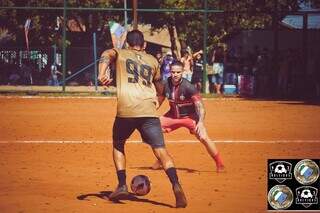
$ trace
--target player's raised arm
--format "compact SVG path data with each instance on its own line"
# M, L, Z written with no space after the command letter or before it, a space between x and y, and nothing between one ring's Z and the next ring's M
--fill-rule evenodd
M110 70L111 72L110 66L111 62L115 60L117 55L116 51L114 49L110 49L103 52L99 61L99 73L98 78L100 82L104 85L109 85L112 81L113 79L110 78Z

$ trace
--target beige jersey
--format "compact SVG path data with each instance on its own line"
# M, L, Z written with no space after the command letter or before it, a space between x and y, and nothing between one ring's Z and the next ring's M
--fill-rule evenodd
M156 112L156 107L157 101L156 90L153 81L161 80L159 65L156 59L151 55L141 51L121 49L114 49L117 52L116 69L117 97L118 101L117 108L117 117L157 117Z

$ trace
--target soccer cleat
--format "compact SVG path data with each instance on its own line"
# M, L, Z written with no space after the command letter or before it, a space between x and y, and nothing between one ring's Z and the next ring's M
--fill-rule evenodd
M214 157L213 157L215 161L216 165L216 170L218 173L224 171L225 167L223 163L222 159L220 155L220 153L216 153Z
M118 186L115 191L110 194L109 196L109 200L116 200L125 199L129 194L128 190L127 185L121 185L123 186Z
M217 173L223 172L225 170L225 166L222 164L218 164L217 163L216 168Z
M219 165L219 167L218 165L216 169L217 173L220 173L224 171L225 169L224 165Z
M175 183L177 184L174 184L173 189L176 200L176 208L185 208L187 205L187 201L184 193L180 184L179 183Z

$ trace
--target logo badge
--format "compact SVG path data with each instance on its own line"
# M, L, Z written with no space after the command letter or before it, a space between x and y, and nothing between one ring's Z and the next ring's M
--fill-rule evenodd
M313 183L316 182L319 177L319 166L313 161L308 159L304 159L304 160L299 161L294 168L294 175L296 180L300 183L304 185L308 185Z
M286 161L275 161L269 164L269 179L274 179L280 183L282 183L287 179L292 179L292 171L291 173L292 168L292 164Z
M296 201L295 199L296 204L298 204L302 205L306 208L307 208L314 204L318 204L318 196L317 198L318 193L318 189L314 187L310 186L304 186L296 188Z
M276 185L270 189L268 195L268 201L269 203L272 207L273 208L277 210L283 210L289 208L293 202L293 193L290 188L285 185Z

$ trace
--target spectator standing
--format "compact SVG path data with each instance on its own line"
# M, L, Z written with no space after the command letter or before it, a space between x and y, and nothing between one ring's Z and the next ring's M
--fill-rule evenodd
M162 63L160 65L161 69L160 67L161 72L162 80L166 80L171 74L170 73L170 66L172 63L174 59L172 55L172 52L170 51L168 51L164 57L163 57L161 61ZM159 63L159 60L157 57L158 61Z
M214 49L212 58L213 68L213 74L212 81L214 84L214 89L217 95L222 93L221 88L223 82L224 64L225 56L224 52L223 47L219 47L215 49Z
M23 79L23 84L27 85L31 85L33 84L32 71L32 67L30 61L25 61L25 62L21 64L21 71Z
M182 52L182 56L181 61L183 64L183 78L187 79L190 83L192 79L192 73L193 59L190 53L186 50L185 50L183 51Z
M202 56L203 51L201 50L197 52L193 54L193 55L195 59L193 63L193 71L191 83L196 87L198 91L201 91L202 87L203 77L204 64Z
M51 66L51 83L49 83L49 85L54 86L59 86L58 74L62 74L62 73L58 71L57 66L56 62L55 64L54 62Z

